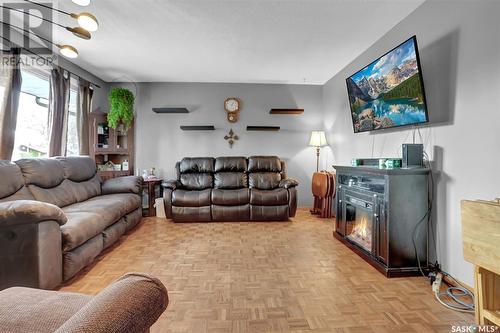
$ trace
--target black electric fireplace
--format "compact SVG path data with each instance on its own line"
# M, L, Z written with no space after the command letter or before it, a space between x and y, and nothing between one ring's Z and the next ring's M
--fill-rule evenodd
M409 169L382 170L372 167L347 167L335 166L337 173L337 205L336 228L334 232L334 236L352 249L372 265L389 277L402 276L408 276L420 274L420 270L418 266L417 253L422 270L427 267L427 233L428 187L427 179L429 170L425 168Z

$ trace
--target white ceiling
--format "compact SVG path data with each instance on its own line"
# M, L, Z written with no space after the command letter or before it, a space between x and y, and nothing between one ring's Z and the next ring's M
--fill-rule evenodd
M422 3L424 0L181 0L94 0L89 7L80 7L67 0L58 2L61 9L73 12L89 11L97 16L101 27L89 41L80 40L60 28L55 35L57 41L74 45L79 50L80 56L75 63L106 81L167 82L224 82L312 84L323 84ZM61 14L58 21L74 26L75 21Z

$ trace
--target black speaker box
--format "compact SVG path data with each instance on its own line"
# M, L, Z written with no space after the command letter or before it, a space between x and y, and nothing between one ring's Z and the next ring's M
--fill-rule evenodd
M402 144L402 168L416 167L423 166L423 144Z

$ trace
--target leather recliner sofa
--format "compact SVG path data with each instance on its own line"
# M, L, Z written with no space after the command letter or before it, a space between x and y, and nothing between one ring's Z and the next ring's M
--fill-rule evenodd
M163 195L166 217L178 222L223 221L269 221L286 220L295 216L297 205L297 181L286 178L285 162L274 156L252 156L248 158L243 157L193 158L185 158L176 163L177 179L163 182Z
M142 219L142 178L133 176L115 178L102 182L96 171L96 164L89 156L24 159L13 162L0 160L0 290L12 286L21 286L51 289L74 276L79 271L94 260L97 255L117 241L121 235L135 226Z

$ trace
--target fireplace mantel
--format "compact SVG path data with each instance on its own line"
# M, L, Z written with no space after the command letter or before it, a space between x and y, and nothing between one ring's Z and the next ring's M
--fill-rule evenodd
M429 179L430 169L426 168L390 169L380 169L376 167L363 166L359 167L345 166L335 166L337 179L337 193L336 202L337 206L336 227L333 235L372 265L388 277L419 275L421 269L425 270L428 265L428 241ZM412 239L414 237L420 264L419 268L414 245Z

